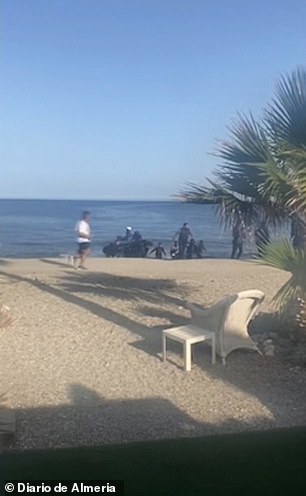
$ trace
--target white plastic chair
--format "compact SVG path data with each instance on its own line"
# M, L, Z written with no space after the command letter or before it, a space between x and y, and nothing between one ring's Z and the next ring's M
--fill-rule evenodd
M255 343L250 337L248 333L248 324L258 311L261 304L264 298L264 293L258 290L248 290L225 298L217 303L208 308L203 308L199 306L190 304L188 306L191 312L191 324L163 331L163 359L166 360L166 338L172 339L184 343L185 370L191 370L191 344L209 339L212 341L212 363L214 363L215 352L220 356L224 365L228 354L234 350L240 348L252 349L260 353Z

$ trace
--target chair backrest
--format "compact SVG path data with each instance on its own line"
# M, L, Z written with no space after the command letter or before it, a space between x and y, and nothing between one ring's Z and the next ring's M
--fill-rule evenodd
M246 348L257 349L255 344L248 334L248 324L258 310L260 305L264 298L264 293L258 290L247 290L224 298L215 304L207 308L199 307L198 305L188 304L188 308L191 310L192 322L195 326L215 332L216 336L216 352L223 357L224 357L233 350L237 348Z
M205 308L198 305L188 303L187 306L190 309L192 318L192 324L198 327L210 330L214 332L218 333L220 329L223 329L225 319L230 306L234 301L237 297L237 295L232 295L224 298L211 306Z
M250 339L248 333L248 325L250 321L255 315L264 298L264 293L258 290L247 290L237 294L234 302L229 307L224 322L223 331L220 329L223 340L223 347L228 348L229 343L225 342L229 340L232 341L234 340L241 341Z
M247 326L252 317L254 316L264 298L264 293L258 290L247 290L237 294L237 297L234 301L229 307L225 320L224 324L224 328L232 327L236 327Z

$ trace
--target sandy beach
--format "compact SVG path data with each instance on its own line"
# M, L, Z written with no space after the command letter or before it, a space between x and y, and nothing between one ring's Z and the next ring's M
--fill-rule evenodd
M10 306L14 322L9 328L0 330L0 371L1 391L8 393L10 406L17 411L16 440L12 450L114 443L211 434L306 424L306 369L291 364L278 356L266 357L250 351L235 351L229 356L225 367L218 361L216 365L210 364L210 346L202 342L194 348L192 371L184 372L180 344L169 344L169 360L164 364L161 359L161 333L164 328L186 323L189 317L186 301L207 305L229 294L248 289L260 289L267 295L261 311L272 312L271 298L289 276L285 273L247 261L216 260L164 261L145 259L92 259L88 261L88 271L76 271L61 259L31 260L1 260L0 271L1 303Z

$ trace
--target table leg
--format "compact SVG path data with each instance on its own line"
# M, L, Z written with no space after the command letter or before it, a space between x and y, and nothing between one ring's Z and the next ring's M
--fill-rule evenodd
M191 369L191 344L187 341L185 341L184 346L184 355L185 369L186 371L190 371Z
M214 334L212 337L212 364L215 364L216 362L216 338Z
M162 336L162 340L163 356L163 361L166 361L166 335L164 335Z

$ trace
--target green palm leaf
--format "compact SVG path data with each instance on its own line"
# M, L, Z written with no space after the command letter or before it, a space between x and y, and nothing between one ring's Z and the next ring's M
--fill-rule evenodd
M225 227L229 227L236 221L238 216L244 225L248 226L253 224L258 215L254 203L247 199L236 191L228 189L212 181L208 180L210 187L198 186L191 184L188 189L182 192L182 195L187 201L196 203L216 205L216 212L219 218L220 223Z
M264 124L273 143L277 144L282 141L289 143L293 146L306 146L306 71L302 68L298 68L289 75L281 77L276 89L276 95L271 104L267 107Z
M291 244L287 239L280 242L267 245L263 251L263 254L260 263L291 273L291 277L289 279L280 289L274 297L273 300L282 313L286 312L289 306L295 303L299 297L305 297L306 293L306 253L302 250L294 250Z
M303 214L306 209L306 149L302 147L298 149L288 147L288 149L281 154L282 161L286 164L286 169L287 183L289 187L286 197L286 201L288 208L292 211Z
M233 166L233 170L236 168L240 169L245 166L249 169L250 177L251 179L253 173L253 180L257 181L257 173L256 168L252 169L251 164L258 164L266 161L269 156L269 146L264 133L264 129L256 122L251 113L249 117L238 113L238 117L229 128L232 141L230 142L225 141L220 143L219 150L217 155L224 160L226 164Z

